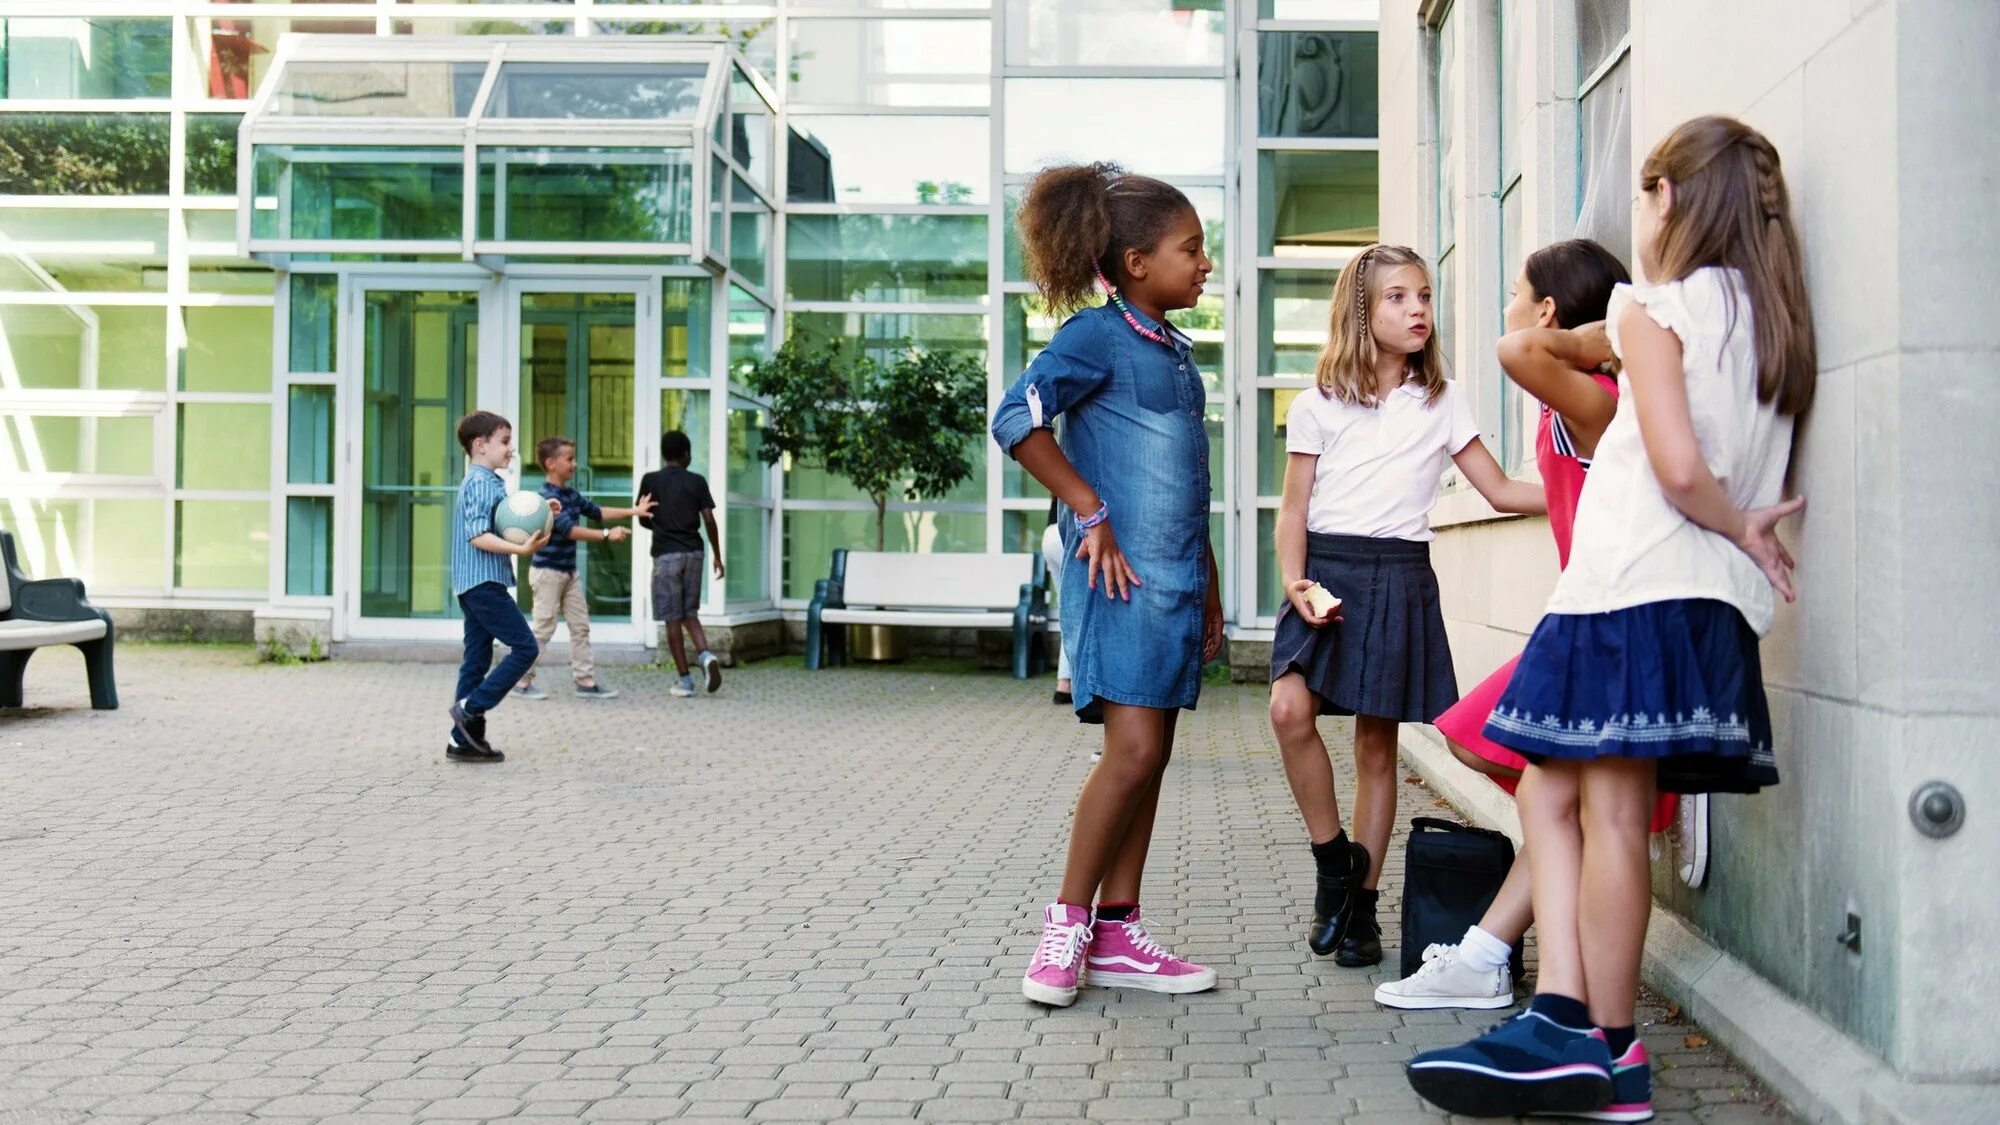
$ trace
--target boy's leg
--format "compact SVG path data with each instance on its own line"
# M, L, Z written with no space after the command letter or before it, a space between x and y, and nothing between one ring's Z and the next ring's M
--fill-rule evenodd
M595 683L593 654L590 642L590 624L581 571L564 573L561 589L561 612L568 629L573 680L579 687ZM545 643L545 639L538 633L537 640Z
M532 631L539 647L546 648L555 631L558 613L562 611L562 581L564 572L548 568L530 566L529 579L531 594ZM532 666L521 680L522 685L532 685L535 679L535 670Z
M678 675L686 677L689 673L689 664L685 648L685 641L683 635L683 620L673 620L665 623L664 628L669 649Z
M474 716L483 715L498 704L527 670L532 667L539 654L539 646L529 626L505 588L496 583L488 583L472 590L461 600L470 616L477 615L484 630L510 650L507 655L467 696L467 711Z
M468 699L480 682L492 669L493 645L493 634L487 630L481 617L471 605L474 590L458 595L462 616L464 652L453 697L454 703Z

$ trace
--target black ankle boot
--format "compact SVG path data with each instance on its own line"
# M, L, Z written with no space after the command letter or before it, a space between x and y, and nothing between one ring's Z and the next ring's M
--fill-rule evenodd
M1379 895L1376 890L1357 889L1350 898L1354 905L1351 914L1351 922L1334 952L1335 963L1344 967L1364 967L1379 964L1383 957L1380 939L1381 929L1375 915Z
M1315 955L1324 956L1332 953L1346 938L1355 915L1361 884L1369 868L1369 856L1365 846L1349 841L1349 865L1346 874L1328 874L1323 872L1317 876L1313 915L1308 931L1308 946Z

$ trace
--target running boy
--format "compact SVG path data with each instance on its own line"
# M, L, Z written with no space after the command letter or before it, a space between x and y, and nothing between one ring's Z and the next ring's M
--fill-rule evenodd
M661 438L662 469L645 474L638 489L638 504L652 512L640 518L652 531L651 554L654 560L652 591L655 618L662 622L679 677L669 694L682 698L695 694L682 633L683 627L693 640L709 694L717 691L721 682L720 660L708 650L706 635L697 617L703 586L703 549L699 531L703 526L714 552L713 573L718 580L725 576L722 547L713 514L714 503L705 477L689 470L692 446L684 431L666 431Z
M485 716L532 666L540 650L510 591L515 583L514 557L532 554L549 540L545 530L518 546L493 532L493 511L509 492L499 473L514 458L513 430L507 419L488 411L473 411L459 421L456 436L471 462L457 495L456 533L452 538L450 574L463 619L464 656L449 713L455 728L446 752L447 759L474 762L499 762L505 757L485 740ZM508 655L494 668L493 645L496 639L508 647Z
M588 608L578 567L578 542L624 542L630 530L616 522L650 515L654 502L650 496L641 496L635 507L603 509L569 485L576 473L576 444L565 437L548 437L538 442L536 454L545 476L540 494L559 504L550 541L534 555L528 576L532 593L533 633L539 645L546 646L554 635L558 613L567 625L576 696L603 699L615 697L618 692L596 680L590 645ZM535 685L535 671L531 667L515 690L523 700L545 700L549 694ZM614 526L598 530L581 525L584 520L614 521Z

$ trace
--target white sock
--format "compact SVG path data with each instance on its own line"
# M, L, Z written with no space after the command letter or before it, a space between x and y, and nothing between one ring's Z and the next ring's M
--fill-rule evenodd
M1509 961L1512 951L1511 946L1475 925L1468 928L1458 947L1461 961L1471 968L1481 971L1493 971L1505 966Z

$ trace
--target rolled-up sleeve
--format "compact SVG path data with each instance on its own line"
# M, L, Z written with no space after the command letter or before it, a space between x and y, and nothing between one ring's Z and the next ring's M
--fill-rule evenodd
M1037 428L1051 428L1056 417L1092 397L1111 379L1113 367L1113 343L1105 338L1103 326L1094 316L1078 315L1065 323L1004 396L994 414L990 429L996 444L1009 453Z

